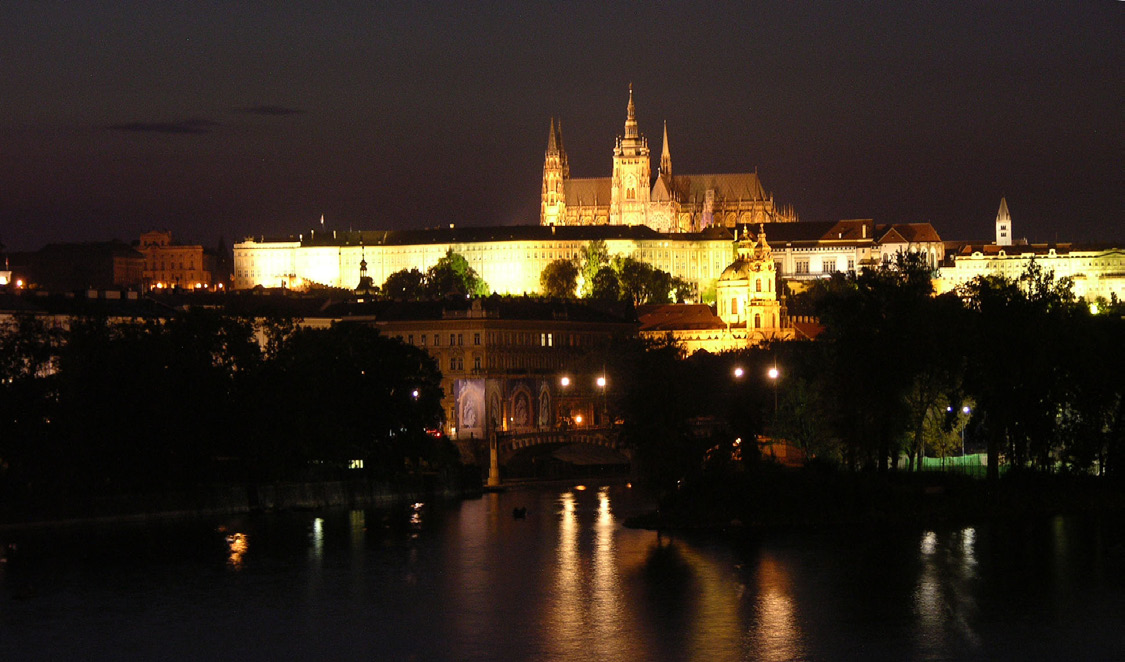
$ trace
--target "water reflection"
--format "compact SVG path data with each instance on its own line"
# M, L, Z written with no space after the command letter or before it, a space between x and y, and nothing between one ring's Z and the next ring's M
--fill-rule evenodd
M805 656L804 637L796 616L797 611L791 585L792 581L789 568L780 560L769 554L763 554L757 569L757 595L754 607L755 622L750 631L751 650L755 652L758 659L770 661L799 659Z
M647 507L628 490L589 483L586 490L514 490L452 505L433 504L386 513L362 510L241 517L219 530L213 521L157 527L94 527L56 532L0 532L19 551L0 549L8 561L0 564L0 659L120 659L222 659L238 646L243 659L595 660L974 659L1120 659L1119 623L1125 616L1125 534L1115 522L1044 520L925 531L865 529L861 531L766 536L743 548L718 540L657 540L655 533L622 527L624 517ZM528 507L526 518L513 518L513 507Z
M921 535L918 579L914 591L915 645L926 657L945 657L977 650L981 642L973 624L976 614L976 603L973 591L977 565L976 552L976 530L970 527L945 534L943 539L934 531L926 531Z
M226 539L229 549L229 553L227 561L227 566L235 571L243 569L244 557L248 550L249 538L247 534L237 532L227 536Z

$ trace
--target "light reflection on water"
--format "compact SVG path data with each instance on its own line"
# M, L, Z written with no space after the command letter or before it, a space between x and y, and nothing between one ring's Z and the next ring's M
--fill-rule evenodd
M514 490L452 505L417 504L395 512L349 511L234 518L230 522L0 533L0 659L44 658L67 659L224 659L236 648L243 659L594 660L997 659L1108 658L1122 651L1116 629L1125 612L1122 570L1125 538L1119 528L1067 518L1039 522L919 531L844 530L821 534L778 534L747 544L665 538L621 526L624 518L649 506L643 496L623 486L587 484L587 488Z

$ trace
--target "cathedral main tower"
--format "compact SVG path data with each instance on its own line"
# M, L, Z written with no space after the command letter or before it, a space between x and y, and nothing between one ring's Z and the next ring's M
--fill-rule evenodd
M551 118L547 148L545 155L543 177L540 225L560 225L565 224L566 208L564 180L569 178L569 169L565 152L562 145L561 120L556 128L555 119Z
M619 136L614 150L609 221L610 225L647 225L651 186L650 157L647 139L639 134L631 85L630 85L624 136Z

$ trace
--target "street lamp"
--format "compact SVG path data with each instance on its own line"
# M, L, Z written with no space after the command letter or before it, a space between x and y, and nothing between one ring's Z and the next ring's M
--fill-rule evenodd
M607 398L606 379L604 375L598 377L596 382L598 387L602 390L603 398L603 425L608 416L608 405Z
M736 378L740 378L744 375L744 371L742 367L736 367L733 372L734 377Z
M775 411L775 419L776 419L778 410L777 389L777 382L780 374L775 364L768 371L768 376L773 384Z
M570 379L568 376L564 376L560 379L560 383L563 388L568 387L570 384Z

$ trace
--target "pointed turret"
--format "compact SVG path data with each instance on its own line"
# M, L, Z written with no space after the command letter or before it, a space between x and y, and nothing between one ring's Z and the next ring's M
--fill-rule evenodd
M1011 218L1006 201L1006 198L1002 197L996 220L996 245L1001 246L1008 246L1012 245L1012 223Z
M660 166L660 174L665 177L670 177L672 174L672 169L669 142L667 128L667 121L664 122L663 139L663 145Z
M546 153L546 157L558 156L559 150L558 151L556 128L553 116L550 120L549 136Z
M562 135L561 118L560 118L557 124L556 133L556 139L562 171L562 175L564 179L569 179L570 175L568 159L564 144Z
M635 139L639 137L635 113L635 108L633 98L632 87L630 82L629 89L629 98L627 108L627 118L625 124L625 139Z

